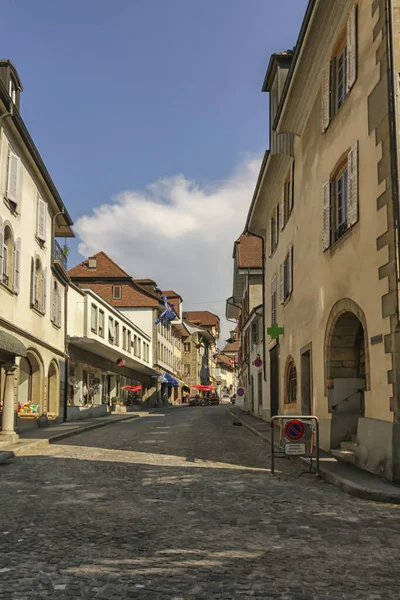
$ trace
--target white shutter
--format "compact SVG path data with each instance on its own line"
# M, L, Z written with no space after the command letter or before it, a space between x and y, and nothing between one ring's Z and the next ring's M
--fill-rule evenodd
M351 11L347 24L347 87L346 92L348 93L355 83L357 76L357 8L355 4Z
M37 288L36 283L35 262L35 258L31 258L31 305L35 307L36 296L36 292Z
M21 257L21 238L17 238L14 249L14 267L13 288L15 293L19 295L20 287L20 279Z
M8 169L7 192L7 198L16 204L18 203L18 188L20 168L20 160L18 156L11 151L9 153Z
M268 248L269 258L272 254L272 219L269 220L268 235Z
M47 268L46 266L43 270L42 289L42 311L44 315L46 312L46 308L47 288Z
M293 161L290 170L289 189L288 208L289 216L291 213L293 208L294 200L294 163Z
M279 207L278 213L279 211L279 225L281 232L284 228L285 224L285 186L283 186L282 191L282 195L280 203L278 209Z
M356 142L351 149L348 155L348 195L347 217L349 226L354 225L358 220L358 143Z
M1 216L0 217L0 280L2 283L3 271L3 255L4 235L4 227L3 222Z
M293 290L293 246L291 246L289 252L287 265L288 273L287 280L288 278L288 293L291 294Z
M60 328L61 327L62 307L62 300L61 289L62 288L58 287L57 292L57 324Z
M46 239L46 219L47 205L39 195L37 198L37 236L40 240L45 241Z
M279 267L280 281L279 280L280 292L279 294L280 298L280 303L282 304L284 301L284 263L281 263Z
M322 208L323 213L322 224L322 244L324 252L330 245L330 231L331 227L330 218L330 188L331 184L330 180L325 183L323 187Z
M54 279L52 276L51 281L51 296L50 300L51 304L51 315L50 313L51 322L55 323L56 308L57 296L54 283Z
M329 124L330 120L330 63L328 63L324 68L322 75L321 98L321 129L323 133L326 130Z

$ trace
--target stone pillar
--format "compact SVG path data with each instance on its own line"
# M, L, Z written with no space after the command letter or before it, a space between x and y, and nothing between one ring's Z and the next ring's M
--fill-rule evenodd
M14 430L15 424L15 417L14 386L15 376L18 366L14 363L6 363L3 367L5 372L5 376L4 399L3 404L2 427L0 434L0 441L4 441L12 443L16 443L19 437Z

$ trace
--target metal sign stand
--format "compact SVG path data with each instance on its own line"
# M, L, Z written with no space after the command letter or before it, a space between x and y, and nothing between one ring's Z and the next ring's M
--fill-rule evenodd
M272 417L270 421L271 433L271 454L269 455L271 459L271 474L274 475L275 471L275 457L279 454L284 454L280 452L275 453L275 438L274 434L275 426L275 422L279 420L283 422L286 421L298 420L302 422L304 421L315 426L315 456L314 453L314 449L311 444L310 451L307 453L301 455L304 457L310 459L310 467L309 471L302 471L299 476L312 473L312 461L314 457L316 460L315 474L318 478L320 476L319 465L319 420L316 416L310 415L302 415L298 416L290 415L281 415ZM312 432L311 438L313 438L314 432ZM290 456L283 455L287 458Z

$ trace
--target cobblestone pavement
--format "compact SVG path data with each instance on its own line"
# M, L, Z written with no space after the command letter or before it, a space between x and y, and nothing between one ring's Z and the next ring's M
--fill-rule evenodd
M260 599L315 600L399 599L400 507L372 504L352 497L310 476L297 477L298 467L286 460L278 460L279 474L272 478L268 470L268 446L241 427L234 426L224 406L178 409L103 428L33 451L0 468L0 600L85 599L121 600L126 599Z

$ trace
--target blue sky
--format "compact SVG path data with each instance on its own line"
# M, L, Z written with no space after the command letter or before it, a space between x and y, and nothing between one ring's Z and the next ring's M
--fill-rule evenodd
M128 238L123 246L113 245L109 238L118 236L118 227L96 240L98 228L103 228L95 211L101 205L108 207L107 218L114 217L112 209L122 192L130 191L132 203L139 197L154 211L159 203L175 202L163 188L155 200L153 188L146 187L162 180L176 183L176 176L182 175L190 191L212 192L231 187L248 161L254 160L241 203L245 215L257 169L257 162L268 145L268 97L260 91L270 53L294 47L307 2L303 0L153 0L63 0L8 0L2 8L2 55L14 62L25 88L21 100L21 113L64 200L81 234L81 252L97 251L99 242L136 277L163 277L160 285L171 288L186 285L173 265L163 264L163 257L155 254L147 264L142 258L149 253L152 235L150 223L139 250L133 234L131 251L127 257ZM230 242L224 248L224 268L231 274L231 247L240 230L237 222L215 220L218 236ZM189 302L221 300L230 292L225 281L222 289L198 289ZM173 244L175 236L156 228L155 235L166 244ZM202 227L213 227L213 216L201 215ZM80 259L76 244L70 259L71 266ZM173 230L177 221L169 222L167 212L164 227ZM198 238L203 232L192 228L190 236ZM87 216L84 227L79 225L79 217ZM189 196L184 211L191 213ZM189 238L184 245L189 251L192 245ZM136 225L132 210L132 232ZM204 276L206 264L198 271ZM211 252L222 253L217 246ZM197 261L202 260L196 247ZM178 226L176 237L182 236Z

